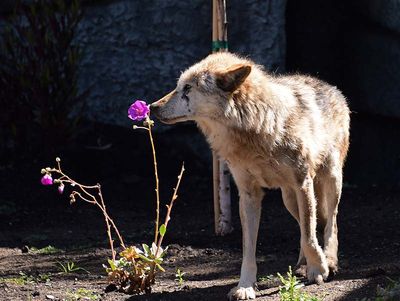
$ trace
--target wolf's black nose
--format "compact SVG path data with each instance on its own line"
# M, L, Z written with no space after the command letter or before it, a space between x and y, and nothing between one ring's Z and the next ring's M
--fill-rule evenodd
M157 117L158 116L157 114L159 110L160 107L158 107L160 106L155 103L157 102L154 102L150 104L150 112Z

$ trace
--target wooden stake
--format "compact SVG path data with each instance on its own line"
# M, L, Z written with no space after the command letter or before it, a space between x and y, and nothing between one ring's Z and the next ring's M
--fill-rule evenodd
M218 158L217 154L213 151L213 178L214 212L215 231L216 235L224 235L230 233L233 229L231 225L231 208L230 183L229 170L226 163ZM228 51L227 42L227 28L226 5L226 0L213 0L212 15L213 24L212 25L213 30L212 33L212 43L213 52L224 51Z

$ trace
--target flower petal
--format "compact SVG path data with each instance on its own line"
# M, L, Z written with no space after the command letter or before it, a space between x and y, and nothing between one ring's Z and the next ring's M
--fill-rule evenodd
M129 107L128 112L128 117L133 120L136 121L140 121L145 119L148 117L150 110L149 105L145 104L147 103L141 100L137 100Z
M41 184L44 185L51 185L53 184L53 180L50 174L45 174L41 179Z

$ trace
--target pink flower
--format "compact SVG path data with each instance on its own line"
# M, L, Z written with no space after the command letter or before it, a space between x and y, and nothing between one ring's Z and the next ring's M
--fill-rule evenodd
M45 174L41 179L41 184L44 185L51 185L53 184L53 180L50 174Z
M150 112L149 105L145 104L147 103L141 100L137 100L129 107L128 112L128 117L133 120L136 121L140 121L147 118L148 117Z
M61 195L63 193L65 185L64 187L64 184L60 184L58 187L58 191Z

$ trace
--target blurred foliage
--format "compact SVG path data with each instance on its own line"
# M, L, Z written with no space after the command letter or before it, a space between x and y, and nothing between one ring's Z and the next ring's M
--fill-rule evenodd
M47 246L42 248L31 247L27 249L30 253L37 254L42 254L46 255L59 253L63 252L62 250L57 248L50 245Z
M18 3L12 17L8 20L4 30L2 30L0 41L0 104L0 126L3 148L25 148L34 145L41 146L62 145L69 141L73 136L80 118L80 114L87 91L78 96L77 79L77 71L80 54L80 47L73 42L76 29L82 15L78 0L36 0L29 4Z

